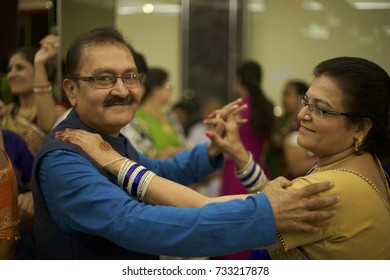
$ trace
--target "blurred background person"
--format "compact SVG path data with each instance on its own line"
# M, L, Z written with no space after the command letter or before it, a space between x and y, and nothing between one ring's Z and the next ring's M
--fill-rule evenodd
M202 106L201 111L201 115L202 119L190 126L187 138L188 142L193 145L209 142L210 140L206 135L206 131L210 130L210 126L204 123L203 120L211 113L223 107L223 102L218 98L208 98ZM221 175L219 170L215 172L202 181L192 186L194 189L203 194L210 197L215 197L219 195L221 186Z
M168 72L160 68L150 68L147 72L145 83L145 89L141 104L131 124L132 129L127 128L120 130L137 149L149 157L162 159L172 156L178 152L188 148L186 139L183 128L181 124L173 112L167 108L171 98L172 86L170 81Z
M308 85L302 80L293 79L286 82L283 88L282 97L283 115L278 118L275 127L267 153L266 162L269 169L271 178L275 178L279 176L283 176L291 179L305 174L313 165L315 161L315 157L306 150L300 147L297 143L297 137L300 124L298 119L298 115L300 108L299 98L305 95L308 89Z
M300 123L298 118L298 114L301 109L299 99L305 95L308 89L308 85L304 82L296 80L292 80L287 83L283 92L283 104L287 116L283 130L284 134L282 146L284 156L286 164L286 177L290 178L294 178L305 175L314 164L317 159L315 155L299 145L297 141L299 131Z
M13 259L17 242L19 238L19 223L17 199L17 191L16 180L11 162L3 149L1 149L0 154L0 260Z
M60 115L64 113L67 105L56 100L53 94L54 88L54 79L58 54L59 38L54 35L48 35L41 40L39 49L32 47L22 47L14 51L9 58L7 72L7 79L14 101L1 108L2 125L4 140L4 147L9 155L16 171L18 180L19 193L18 198L19 214L22 221L20 231L22 238L17 247L15 259L34 259L36 255L33 228L33 219L34 215L32 193L30 187L30 182L33 159L43 142L46 136ZM29 154L25 149L24 142L28 148Z
M34 157L47 134L50 130L59 116L66 111L64 104L59 104L53 96L53 87L51 79L53 73L48 69L56 69L52 65L53 61L56 61L57 52L57 48L59 41L58 37L54 35L49 35L41 40L41 46L38 50L32 47L23 47L17 50L11 55L8 63L7 76L7 80L14 98L15 102L8 104L4 110L3 128L13 131L21 136L27 144Z
M3 149L9 158L13 168L13 172L15 175L18 194L18 210L20 221L20 232L21 238L18 242L14 256L15 259L34 259L36 255L35 250L33 234L33 217L34 213L31 186L31 178L34 158L23 139L17 134L6 129L0 129L0 148ZM4 106L3 102L0 100L0 113L3 106ZM1 123L2 115L0 114L0 125Z
M268 177L267 167L264 163L265 152L269 143L275 120L275 117L273 112L274 106L270 100L266 96L261 86L262 78L262 70L260 64L254 61L246 61L239 65L236 72L235 91L239 97L243 98L243 103L247 104L248 108L241 113L241 117L248 120L248 122L240 126L239 133L245 148L252 153L253 158L263 169ZM222 175L221 195L228 195L248 193L246 189L235 175L235 164L233 159L226 157L221 173ZM245 251L217 258L224 259L252 259L252 251Z

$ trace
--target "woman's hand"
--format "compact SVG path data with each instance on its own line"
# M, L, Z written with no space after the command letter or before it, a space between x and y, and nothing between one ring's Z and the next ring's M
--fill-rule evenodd
M250 156L244 147L239 134L239 125L248 121L241 118L240 112L246 109L248 105L240 105L241 99L238 99L225 106L221 109L214 112L203 122L213 126L214 130L207 131L206 135L212 140L209 146L209 157L216 156L223 152L234 159L238 168L244 167ZM208 118L212 116L215 116L212 118Z
M48 61L52 61L55 64L57 64L57 60L56 58L58 54L59 42L60 41L58 36L51 34L50 34L43 38L40 42L40 48L37 52L35 56L34 63L36 64L45 65Z
M104 168L111 173L115 175L119 169L118 167L125 158L113 149L109 143L103 140L99 134L92 133L82 130L67 129L64 131L57 131L55 137L65 142L74 144L78 146L92 158L100 165Z
M233 120L239 125L246 123L248 120L242 118L240 113L244 110L247 109L247 104L243 104L241 105L242 100L243 99L239 98L224 106L220 109L214 111L209 114L204 121L207 124L212 124L214 119L216 119L220 118L227 121L227 117L232 116L233 116Z

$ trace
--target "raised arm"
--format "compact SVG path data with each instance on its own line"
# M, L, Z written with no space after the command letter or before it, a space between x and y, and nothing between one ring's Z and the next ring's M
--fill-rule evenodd
M37 118L38 126L46 132L50 131L56 121L66 110L65 108L58 108L53 97L53 86L50 81L47 71L48 64L54 68L55 68L57 64L58 47L59 43L59 38L54 35L49 35L40 41L41 46L34 58L34 86L35 98L37 109Z

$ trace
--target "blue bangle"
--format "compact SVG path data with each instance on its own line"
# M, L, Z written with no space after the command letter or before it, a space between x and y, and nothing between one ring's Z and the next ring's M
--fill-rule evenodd
M260 178L262 174L262 173L261 169L259 173L256 177L250 184L246 185L245 184L245 188L249 189L250 188L254 185L257 184L257 183Z
M139 165L137 164L135 164L131 166L128 170L125 176L123 183L122 188L126 188L127 185L130 177L131 175L134 171Z
M253 166L249 173L244 177L239 179L242 181L243 182L250 178L252 176L256 169L256 164L257 163L253 162Z

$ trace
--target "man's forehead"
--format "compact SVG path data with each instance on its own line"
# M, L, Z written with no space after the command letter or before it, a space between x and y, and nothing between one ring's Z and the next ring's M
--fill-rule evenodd
M84 69L109 68L117 67L136 68L134 58L131 52L125 45L119 44L110 44L107 43L103 44L91 44L84 46L80 53L80 69ZM112 58L114 57L119 58L120 64Z

